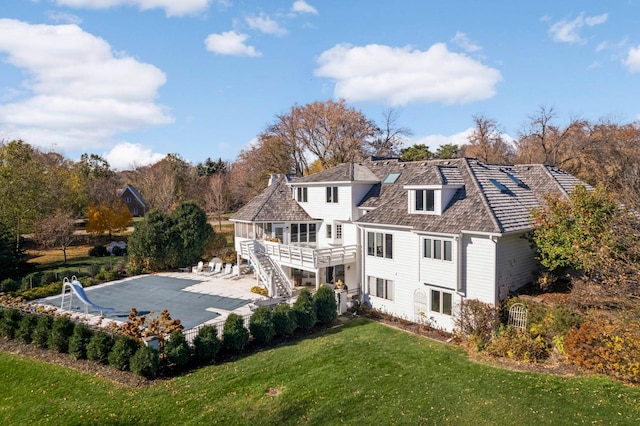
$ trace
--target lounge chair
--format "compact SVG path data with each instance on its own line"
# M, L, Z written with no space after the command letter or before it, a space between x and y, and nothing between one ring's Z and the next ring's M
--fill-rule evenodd
M192 268L192 272L195 273L201 273L203 270L204 265L202 261L199 261L197 265Z
M218 262L217 262L212 265L210 262L208 270L205 274L206 275L215 275L219 274L222 270L222 263Z
M238 276L239 266L237 265L233 265L229 274L225 274L224 278L226 279L230 279L237 278Z
M223 277L228 276L232 274L232 266L234 266L230 263L226 263L225 266L224 270L219 276Z

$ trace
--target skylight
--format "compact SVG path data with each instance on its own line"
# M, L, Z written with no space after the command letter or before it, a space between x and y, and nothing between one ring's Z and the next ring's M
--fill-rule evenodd
M518 178L510 173L506 173L509 178L517 185L522 188L527 189L529 189L528 185L527 185L522 181Z
M401 172L391 172L385 177L382 183L385 184L391 184L395 183L401 174Z
M495 179L490 179L489 181L496 187L500 190L501 193L510 195L514 195L505 185L499 182Z

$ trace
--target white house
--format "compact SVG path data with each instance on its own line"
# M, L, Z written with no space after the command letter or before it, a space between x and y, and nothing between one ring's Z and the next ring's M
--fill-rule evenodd
M464 299L477 299L494 305L514 290L533 280L538 267L532 248L524 236L531 228L530 213L533 208L540 207L546 194L555 193L566 195L581 181L554 166L542 165L486 165L476 159L462 159L407 162L386 159L344 164L309 176L293 179L284 175L274 177L267 188L233 216L238 256L253 261L260 280L275 294L291 293L295 285L318 285L343 280L351 295L357 296L375 308L417 322L430 321L433 325L448 330L452 330L455 305Z

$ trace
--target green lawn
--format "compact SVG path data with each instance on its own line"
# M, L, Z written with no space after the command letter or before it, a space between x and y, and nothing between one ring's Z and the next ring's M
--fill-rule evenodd
M338 328L298 342L253 354L236 361L201 369L190 374L143 389L121 387L103 379L11 355L0 353L0 424L141 424L301 424L455 424L539 425L544 424L640 424L640 388L627 387L604 378L563 378L550 375L512 372L470 362L463 351L371 322L359 319Z

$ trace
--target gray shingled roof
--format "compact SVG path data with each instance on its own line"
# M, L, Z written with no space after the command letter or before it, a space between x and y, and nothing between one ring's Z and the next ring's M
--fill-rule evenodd
M307 184L310 183L335 182L352 182L357 181L374 182L379 180L377 176L363 164L359 163L344 163L335 167L321 171L317 173L297 179L295 182L296 184L303 183Z
M546 194L555 193L566 195L577 185L585 183L556 167L545 165L486 165L476 159L463 159L404 162L396 160L372 160L361 163L348 163L296 180L295 183L350 182L359 181L376 182L357 206L368 212L355 223L406 226L418 231L444 233L458 233L463 230L481 232L504 233L529 230L531 209L541 207ZM293 199L285 177L281 175L276 182L235 214L231 219L242 221L313 220ZM464 185L454 195L442 215L412 214L408 212L408 190L403 188L407 185ZM388 184L381 183L390 172L401 173L396 181Z
M244 206L229 219L232 221L265 222L282 221L306 221L313 220L299 204L293 199L291 190L287 185L289 178L285 175L280 175L276 177L274 182L261 193Z

